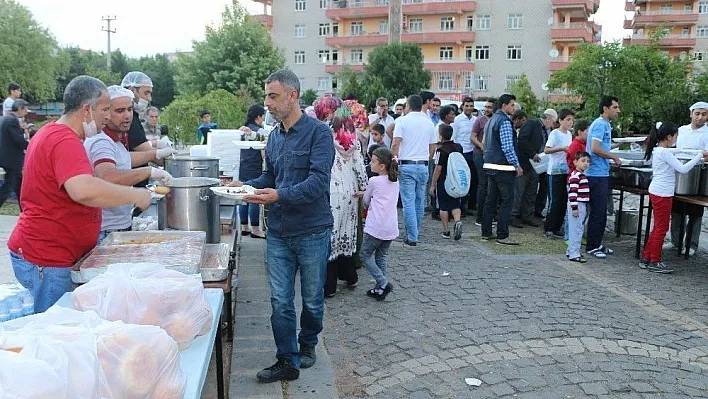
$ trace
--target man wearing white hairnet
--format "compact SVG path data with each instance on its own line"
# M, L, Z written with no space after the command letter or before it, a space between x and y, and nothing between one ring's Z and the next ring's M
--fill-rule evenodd
M128 140L128 131L133 120L133 92L120 86L109 86L108 91L110 99L110 106L108 120L106 126L101 133L85 140L84 144L96 177L115 184L130 186L151 178L162 184L169 184L173 177L167 172L158 168L149 166L132 169L134 166L146 164L155 159L160 159L172 154L171 148L167 148L147 151L129 152L126 147ZM132 222L132 205L102 208L102 220L99 241L106 237L110 232L131 230Z
M708 103L704 102L697 102L689 108L691 119L691 123L680 127L678 131L678 136L676 142L676 148L704 150L708 150L708 126L705 125L708 120ZM680 235L680 225L687 220L681 220L681 215L674 200L674 210L672 210L671 225L671 242L664 245L664 249L672 249L678 247L678 243ZM689 254L693 255L697 249L701 230L701 217L697 217L689 219L692 224L691 241ZM703 215L703 207L696 206L695 212L689 212L697 215ZM684 229L686 237L682 237L685 246L685 238L687 237L688 229Z

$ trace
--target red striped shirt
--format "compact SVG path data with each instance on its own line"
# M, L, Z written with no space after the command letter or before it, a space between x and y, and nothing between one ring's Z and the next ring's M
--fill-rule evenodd
M568 176L567 183L569 188L568 199L572 210L578 210L578 202L589 202L590 196L590 192L588 180L584 174L576 170L572 170Z

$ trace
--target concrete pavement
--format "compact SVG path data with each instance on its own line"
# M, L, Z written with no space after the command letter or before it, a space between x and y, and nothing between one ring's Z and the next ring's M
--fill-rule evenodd
M16 280L10 263L10 259L7 250L7 241L17 221L18 217L14 216L6 216L0 215L0 284L14 281Z

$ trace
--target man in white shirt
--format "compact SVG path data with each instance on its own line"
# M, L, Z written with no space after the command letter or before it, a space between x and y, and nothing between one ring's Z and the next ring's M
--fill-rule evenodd
M400 173L399 179L401 200L403 205L404 219L407 236L404 241L405 245L416 246L424 212L428 178L428 165L436 150L437 136L434 125L428 116L421 112L423 101L420 95L410 95L407 100L407 107L411 110L406 116L398 118L394 128L392 152L398 160Z
M13 82L8 85L8 97L4 100L3 105L3 112L0 116L8 116L12 114L12 105L16 99L20 98L21 94L21 86L17 83Z
M705 125L708 120L708 103L704 102L697 102L689 108L691 116L691 124L682 126L678 129L678 136L676 142L676 148L708 150L708 126ZM672 249L678 247L680 227L681 223L686 223L686 219L682 220L678 208L674 207L672 211L671 224L671 242L664 245L664 249ZM689 220L693 225L689 254L693 255L697 249L701 230L701 218L697 216L696 220ZM703 208L701 206L699 211L702 217L703 212Z
M377 124L383 125L385 129L394 124L394 118L388 114L389 107L387 98L381 97L377 99L377 106L376 113L368 116L369 120L369 126L373 126ZM392 140L389 135L384 135L384 144L390 148ZM375 144L373 140L369 140L368 149Z
M477 118L471 114L474 109L474 100L470 97L464 97L462 104L462 113L456 117L453 123L453 141L461 145L463 149L463 155L471 171L471 176L470 189L468 195L462 198L462 212L470 214L472 210L476 207L477 191L477 174L473 159L473 153L475 146L471 140L472 128Z

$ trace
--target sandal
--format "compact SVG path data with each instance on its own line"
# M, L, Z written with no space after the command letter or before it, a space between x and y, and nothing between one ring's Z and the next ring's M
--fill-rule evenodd
M574 258L569 258L569 261L579 263L587 263L587 260L581 257L576 257Z
M608 255L610 255L614 254L614 250L611 249L603 246L602 244L598 249L599 250Z
M607 257L606 253L601 250L602 247L598 248L588 251L588 253L598 259L604 259Z
M253 238L260 239L266 239L266 236L264 235L262 236L254 234L249 235Z

